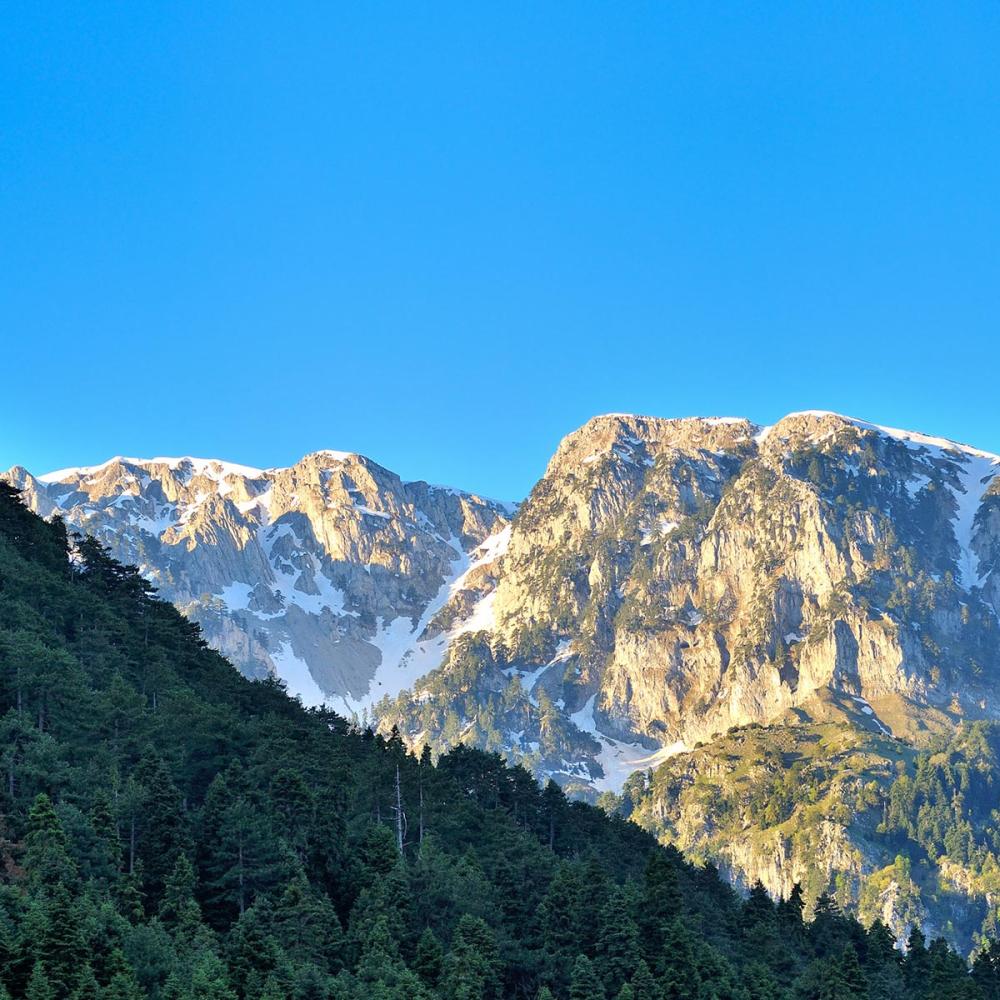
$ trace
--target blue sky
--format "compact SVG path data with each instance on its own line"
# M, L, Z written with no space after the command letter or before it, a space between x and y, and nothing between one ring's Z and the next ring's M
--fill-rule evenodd
M562 435L598 412L741 415L766 423L793 409L826 408L999 448L1000 216L1000 8L994 3L504 3L312 3L25 4L7 11L0 40L0 326L5 364L0 404L0 467L20 462L36 472L126 454L196 454L275 466L322 447L362 451L402 474L514 498L527 492Z

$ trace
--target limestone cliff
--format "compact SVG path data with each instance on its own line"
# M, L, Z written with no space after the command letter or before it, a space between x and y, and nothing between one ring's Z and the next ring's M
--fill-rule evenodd
M7 476L23 489L32 508L46 516L59 512L71 526L97 536L123 561L137 564L166 597L201 624L209 640L250 676L279 675L306 703L328 702L349 713L362 712L387 692L397 692L441 657L426 626L466 569L480 544L504 530L511 512L508 506L455 490L404 481L362 455L318 451L288 468L262 470L211 460L117 458L96 467L65 470L36 478L16 467Z
M562 441L542 477L519 508L401 478L362 456L320 451L285 469L254 469L198 459L123 460L36 477L17 467L9 472L35 509L96 535L121 559L138 564L165 596L202 623L210 640L250 675L278 674L302 698L398 728L413 747L470 742L504 754L580 794L627 793L614 803L695 853L714 858L741 880L760 878L777 893L799 878L889 918L898 930L916 918L947 923L932 895L960 921L984 921L1000 888L966 862L935 863L936 889L919 872L901 873L880 838L871 782L885 790L899 761L973 719L1000 720L998 618L1000 591L1000 458L967 446L823 412L804 412L763 428L739 418L665 419L624 415L597 416ZM742 752L724 752L730 730L757 726L796 741L824 726L866 742L863 754L827 740L808 768L821 811L803 805L777 821L760 800L738 811L743 827L724 827L699 794L713 773L739 769ZM870 773L867 782L857 778L859 753Z

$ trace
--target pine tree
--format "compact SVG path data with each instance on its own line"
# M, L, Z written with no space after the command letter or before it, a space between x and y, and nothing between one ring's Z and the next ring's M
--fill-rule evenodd
M102 992L102 1000L145 1000L145 994L140 987L131 971L123 971L115 974L106 988Z
M667 925L663 941L663 951L660 964L662 972L660 978L664 1000L695 1000L698 980L697 965L693 939L687 924L680 918L676 918Z
M343 936L338 917L330 901L310 887L306 878L300 874L287 887L273 910L270 923L272 932L276 940L290 957L299 961L316 963L324 972L335 973L340 969Z
M363 879L369 884L387 875L395 869L399 862L399 855L392 832L386 827L379 825L372 825L367 831L361 846L361 858L365 868Z
M77 874L76 865L68 854L66 834L48 795L41 793L36 798L28 815L28 830L25 842L24 868L28 874L29 886L34 889L44 886L74 883Z
M189 844L181 795L165 763L152 746L147 746L135 770L135 780L141 795L141 803L138 819L136 856L142 862L147 905L158 907L168 879L176 864L179 855L188 849Z
M560 864L549 884L547 891L539 909L539 913L546 970L546 981L559 990L567 984L570 969L587 931L584 926L587 903L587 891L581 867L577 862L567 862Z
M741 916L741 928L743 939L743 953L747 961L758 961L770 967L777 967L787 949L787 942L781 939L778 920L778 911L759 879L752 888L744 904Z
M24 923L25 934L35 965L43 970L45 981L61 996L68 996L75 984L77 975L86 958L86 945L82 931L85 921L79 904L65 884L58 883L44 889L32 899Z
M809 929L809 935L816 953L820 957L840 958L849 938L847 921L837 902L828 893L824 893L818 898L812 923Z
M845 997L865 998L867 994L867 983L860 964L856 950L853 946L849 945L845 948L840 960L838 973L840 981L843 986Z
M677 874L677 866L672 855L665 852L654 852L650 857L645 871L639 920L640 940L644 949L647 962L655 971L662 963L662 955L667 926L681 913L681 897Z
M281 768L271 780L268 792L268 800L279 821L277 832L295 852L300 861L305 862L310 832L316 807L315 799L302 775L291 768Z
M228 935L226 958L234 987L243 995L250 993L252 984L265 984L270 974L274 971L285 954L272 934L273 909L265 897L257 900L239 919Z
M590 961L585 956L579 955L573 966L568 995L570 1000L605 1000L606 996L604 989Z
M89 813L90 823L99 846L100 860L95 866L100 876L109 884L114 884L118 880L122 862L122 851L111 801L106 793L101 789L96 795Z
M501 976L502 966L493 932L481 918L464 915L458 923L450 950L444 961L441 979L440 994L447 1000L496 1000L501 996L502 982Z
M215 954L207 950L202 953L193 966L191 978L191 993L199 1000L237 1000L236 994L230 986L225 966Z
M347 937L349 952L355 955L364 949L365 943L375 922L381 919L385 920L390 933L406 954L410 954L414 943L414 931L416 924L413 918L413 903L405 864L402 858L396 853L395 863L388 873L376 881L366 884L356 899L349 916Z
M611 890L600 913L598 934L596 944L595 969L609 995L614 996L622 986L632 978L642 957L639 942L638 929L630 911L630 902L624 890L617 887Z
M934 940L928 950L927 955L929 966L928 988L931 995L948 1000L961 988L967 986L970 980L965 962L951 950L946 941L939 937Z
M132 924L138 924L145 916L144 897L142 890L143 874L141 862L137 862L134 871L125 873L117 880L115 895L118 912Z
M42 961L35 961L25 994L25 1000L57 1000L57 993L48 976Z
M770 968L762 962L751 962L743 971L742 983L747 1000L781 1000L782 992Z
M566 810L566 804L565 795L556 783L550 779L546 784L543 794L542 806L546 830L546 834L549 848L554 849L561 824L562 818Z
M394 1000L409 996L416 998L425 996L426 992L418 976L407 969L399 953L398 946L390 934L386 917L380 917L375 921L367 938L357 968L357 978L362 987L361 996L369 997L384 996Z
M266 820L264 812L254 803L243 768L233 767L216 776L208 790L202 815L203 839L203 865L207 875L207 905L215 921L229 921L244 913L259 893L272 889L287 877L289 866L280 856L278 840Z
M654 977L646 962L641 958L630 983L636 1000L660 1000L661 993Z
M182 946L189 947L193 944L202 926L201 911L195 897L196 875L186 853L181 853L178 857L173 870L165 885L163 897L160 904L159 917L161 922Z
M904 980L908 990L914 996L921 997L926 988L930 972L930 963L923 933L919 927L915 925L912 929L907 939L905 959L903 964Z
M419 940L413 964L413 969L429 987L436 986L441 976L443 968L444 954L443 948L432 930L428 927L423 932Z
M985 945L977 954L973 962L972 977L983 995L983 1000L1000 1000L1000 941L992 940Z

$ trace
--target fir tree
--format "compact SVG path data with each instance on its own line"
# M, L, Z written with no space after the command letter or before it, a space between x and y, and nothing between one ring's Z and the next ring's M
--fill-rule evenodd
M119 972L114 975L108 985L102 993L102 1000L145 1000L145 995L131 972Z
M982 993L983 1000L1000 1000L1000 942L993 940L980 949L973 962L972 977Z
M25 930L31 953L37 967L41 968L46 982L61 996L69 995L75 985L78 973L86 959L86 945L83 935L83 922L81 908L66 885L59 883L46 889L33 900L25 919Z
M649 967L645 961L640 959L630 983L635 1000L660 1000L661 993L654 977Z
M137 857L142 863L147 905L158 907L167 881L177 862L178 856L188 848L187 826L179 791L165 763L152 746L147 746L136 768L135 779L141 795L141 802L137 834Z
M236 994L230 986L225 966L215 954L206 949L196 961L193 967L191 977L191 994L199 1000L237 1000Z
M429 987L436 987L443 971L444 953L443 948L432 930L428 927L423 932L419 940L412 968Z
M441 979L440 993L447 1000L499 1000L502 985L501 976L502 967L493 933L481 918L465 915L460 920L456 929L451 948L445 959Z
M25 994L25 1000L57 1000L58 995L47 974L44 965L41 961L35 961Z
M173 935L176 941L189 948L194 942L202 925L201 911L195 897L196 874L186 853L181 853L178 857L173 870L165 885L164 891L159 910L160 921Z
M568 995L570 1000L605 1000L606 995L603 987L590 961L585 956L579 955L573 966Z
M311 888L304 876L298 875L287 887L273 910L270 923L274 937L288 955L294 959L316 963L324 972L336 973L340 968L343 945L343 937L338 917L329 900Z
M609 995L614 996L622 986L633 976L642 957L639 942L638 929L630 911L630 901L624 890L616 887L609 892L608 897L600 912L598 933L596 946L595 969Z
M67 852L68 841L62 825L48 796L40 792L32 805L28 818L28 830L25 842L24 866L29 878L29 885L34 888L73 883L76 877L77 867Z

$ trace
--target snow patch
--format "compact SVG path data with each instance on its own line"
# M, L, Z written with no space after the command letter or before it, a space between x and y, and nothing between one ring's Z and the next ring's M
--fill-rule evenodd
M859 707L862 713L869 717L883 735L892 736L891 730L881 722L870 705L867 700L859 696L851 695L851 700L855 702Z
M412 689L419 679L440 666L451 642L456 636L470 631L487 630L492 627L493 592L489 593L477 602L470 616L446 634L421 639L434 616L466 585L469 574L477 568L492 562L504 554L509 543L511 530L509 526L489 537L470 554L465 553L457 539L448 540L456 552L451 575L442 585L437 594L429 603L416 623L403 616L387 622L379 618L375 636L369 640L380 651L381 659L365 695L355 698L347 697L339 700L349 715L369 710L385 697L395 698L405 690Z
M599 731L594 716L596 694L591 696L582 708L568 717L577 728L593 737L601 747L596 759L604 773L602 778L590 779L590 783L598 792L607 791L619 793L628 777L637 770L656 767L671 756L688 751L687 747L681 740L652 752L640 744L623 742L607 736Z
M355 503L353 506L355 510L364 515L367 515L386 520L390 520L391 516L389 513L371 508L362 504Z
M990 482L996 474L1000 459L992 456L967 454L959 472L961 484L960 491L953 490L957 505L957 511L953 524L955 536L959 546L959 583L966 590L983 585L985 577L980 573L979 558L971 547L974 530L975 518Z
M187 456L181 457L158 457L147 459L123 456L116 456L94 466L73 467L50 472L37 477L38 481L47 484L63 482L69 479L90 477L113 464L118 463L147 469L155 465L165 465L173 471L179 470L188 471L197 475L204 475L219 481L231 475L251 479L257 479L264 476L264 470L231 462Z
M285 641L276 650L269 653L278 675L285 683L288 693L299 698L305 706L321 706L329 701L312 676L306 663L294 654L291 644Z

